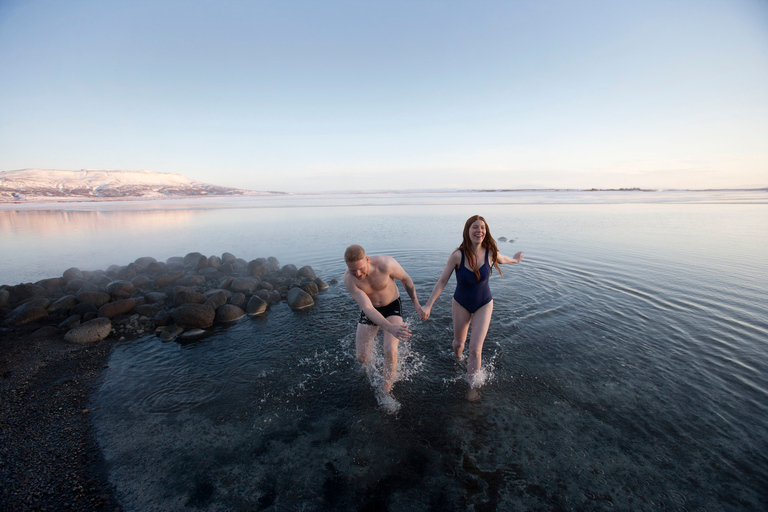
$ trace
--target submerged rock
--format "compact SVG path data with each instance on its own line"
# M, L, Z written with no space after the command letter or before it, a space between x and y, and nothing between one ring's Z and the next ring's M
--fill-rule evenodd
M314 305L314 300L310 294L298 287L290 289L287 295L287 301L292 310L302 310L310 307Z

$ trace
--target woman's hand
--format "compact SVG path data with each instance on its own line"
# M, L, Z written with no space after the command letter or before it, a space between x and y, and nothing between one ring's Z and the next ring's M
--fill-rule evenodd
M518 251L513 257L514 261L515 259L518 264L523 258L524 252L522 251Z
M424 306L419 313L420 316L422 320L426 320L429 318L431 311L431 306Z

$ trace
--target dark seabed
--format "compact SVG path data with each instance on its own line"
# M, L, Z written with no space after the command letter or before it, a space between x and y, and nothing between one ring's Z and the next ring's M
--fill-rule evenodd
M192 215L193 240L154 234L116 264L149 254L159 259L196 250L213 254L229 251L246 258L275 255L282 263L311 264L325 281L343 276L342 250L352 242L395 257L412 276L423 304L451 251L459 243L464 220L475 212L485 216L495 237L503 254L526 251L522 264L502 266L505 275L491 277L495 307L483 354L486 381L472 401L464 364L453 359L450 309L453 278L425 323L418 319L409 300L403 304L415 337L400 346L400 378L389 401L376 396L377 369L366 375L354 359L354 329L359 310L340 283L320 295L313 310L297 314L281 303L264 318L247 319L190 344L164 343L152 336L118 344L93 404L93 416L112 481L126 510L765 510L768 506L768 288L768 208L763 204L493 204L357 205L199 211Z

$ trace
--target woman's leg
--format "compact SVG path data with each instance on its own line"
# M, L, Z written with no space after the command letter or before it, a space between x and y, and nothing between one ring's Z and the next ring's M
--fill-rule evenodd
M457 303L454 298L452 302L452 307L453 329L454 333L453 346L454 353L457 358L461 359L465 344L470 323L472 316L467 310Z
M475 377L481 366L481 360L483 344L489 328L493 307L493 301L491 301L479 309L472 315L472 329L470 337L469 354L467 368L468 378L471 385L474 381Z

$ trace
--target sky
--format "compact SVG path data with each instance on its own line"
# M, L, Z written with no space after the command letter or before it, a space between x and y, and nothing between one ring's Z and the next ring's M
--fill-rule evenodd
M0 0L0 172L28 168L51 169L145 170L178 173L199 181L243 189L300 192L447 189L585 188L755 188L768 186L768 0L519 1L323 0L300 1L90 0Z

